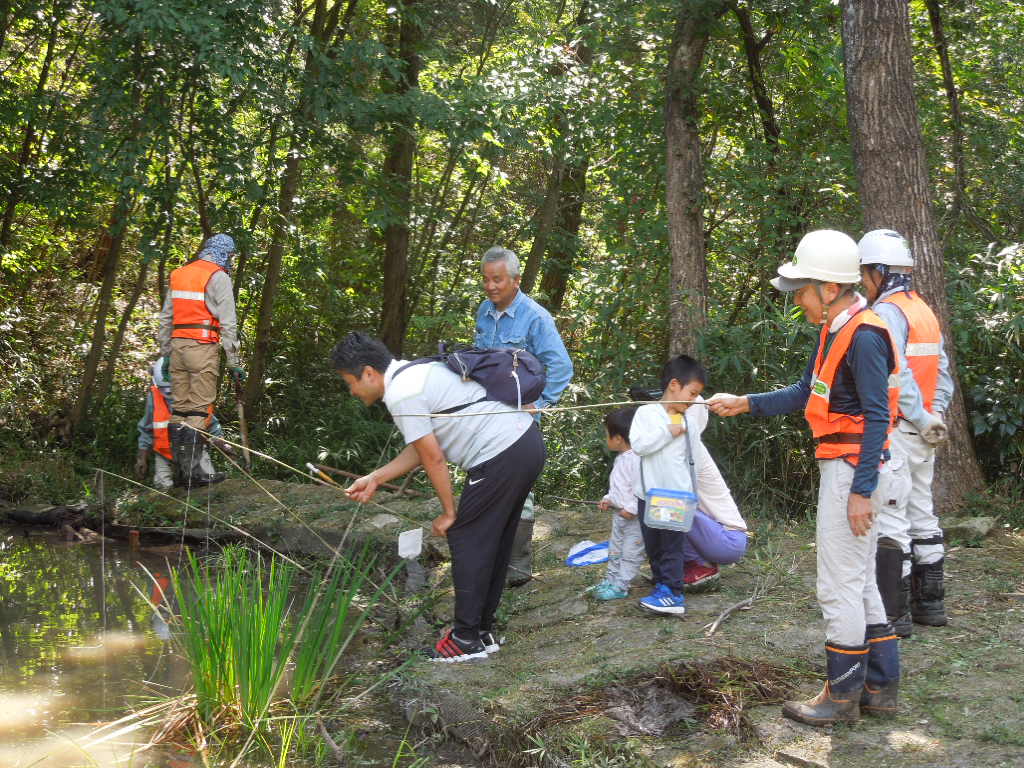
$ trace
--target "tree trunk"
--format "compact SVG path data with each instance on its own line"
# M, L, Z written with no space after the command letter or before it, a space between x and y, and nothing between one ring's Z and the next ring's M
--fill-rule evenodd
M127 218L130 207L130 193L124 192L114 212L109 229L111 241L103 269L101 289L97 297L91 345L84 366L77 399L69 417L69 427L73 431L82 424L88 411L96 378L105 347L107 318L110 310L122 245L127 225Z
M273 336L273 310L280 284L283 256L290 230L290 220L301 178L304 137L315 120L312 108L313 91L326 85L320 82L320 56L326 53L338 28L342 0L338 0L328 9L327 0L314 0L315 10L308 34L314 43L306 55L301 87L279 194L277 209L271 222L271 241L268 251L265 276L260 303L253 352L249 362L249 372L243 396L246 409L252 412L264 393L264 382ZM344 29L335 41L340 42ZM349 8L354 8L354 3L349 0ZM350 18L346 12L346 21Z
M32 103L27 111L25 127L17 164L16 179L9 192L0 226L0 250L6 250L10 245L12 229L16 207L23 197L28 180L26 170L30 160L38 126L35 113L45 92L54 55L57 36L62 14L57 13L55 7L54 18L49 32L44 60L37 81ZM2 266L2 253L0 253L0 266Z
M945 288L943 254L932 216L928 171L914 95L910 25L906 0L843 0L843 36L849 125L865 229L890 228L902 233L910 243L915 259L915 285L937 314L942 325L953 378L957 383L955 353L949 331L949 309ZM949 442L940 450L933 492L937 507L944 511L956 507L983 482L970 435L963 398L958 386L946 418L950 434Z
M543 199L535 217L537 224L530 251L525 260L520 286L525 293L530 294L533 290L547 248L550 235L554 226L560 200L565 164L564 151L556 150L552 158L552 165Z
M587 174L589 167L589 156L583 155L569 159L565 171L559 201L556 226L550 241L540 292L546 300L549 311L554 314L560 310L580 247L579 232L582 221L582 213L585 200Z
M127 328L138 301L144 291L149 268L148 260L143 260L130 298L123 311L117 328L111 340L110 350L107 356L107 363L94 396L97 401L102 403L109 391L112 384L120 351Z
M671 267L668 323L671 354L696 354L699 333L706 320L707 306L707 269L703 226L704 172L699 131L699 109L698 100L702 62L712 22L725 10L724 4L707 0L683 0L679 11L670 50L666 98L666 196Z
M407 323L406 300L408 285L409 222L411 210L411 195L413 162L417 144L414 119L397 121L393 128L384 165L385 193L390 211L384 234L382 305L379 335L384 344L397 356L402 352ZM393 85L395 95L401 96L418 87L418 81L421 64L417 53L421 35L419 23L414 14L416 0L407 0L401 5L397 46L392 55L401 63L401 71Z
M273 327L273 310L280 282L283 256L289 232L290 218L301 175L301 160L297 138L293 136L283 175L277 208L271 224L272 235L267 257L266 273L263 285L255 335L255 342L249 364L249 374L245 388L244 401L247 410L252 411L264 392L264 378L269 357Z

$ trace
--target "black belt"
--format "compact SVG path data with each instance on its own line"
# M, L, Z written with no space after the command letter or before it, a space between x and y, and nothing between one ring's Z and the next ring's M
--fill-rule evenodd
M199 329L217 331L221 330L219 325L213 325L205 323L192 323L190 324L174 324L172 329Z
M824 443L833 444L861 444L863 441L863 433L838 432L817 438L816 442L820 444Z
M171 412L173 415L185 417L196 416L208 417L211 413L210 411L188 411L172 410Z

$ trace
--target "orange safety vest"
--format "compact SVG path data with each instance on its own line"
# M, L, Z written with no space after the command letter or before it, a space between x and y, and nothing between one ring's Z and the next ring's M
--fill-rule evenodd
M817 459L830 459L843 458L856 465L859 461L865 421L863 415L854 415L834 412L830 410L830 397L836 374L852 343L856 330L863 325L870 325L884 330L892 351L894 361L899 360L887 327L882 319L870 309L863 309L848 320L833 341L826 356L825 347L828 336L828 325L822 328L809 398L805 410L805 417L817 442L815 455ZM898 366L898 361L888 378L888 396L891 419L887 433L891 432L896 420L899 399ZM889 447L888 437L883 448Z
M153 435L153 447L154 451L169 461L173 461L173 456L168 427L171 415L170 408L165 397L158 387L152 385L151 389L153 401L152 431Z
M204 343L217 343L220 339L220 324L218 319L213 316L206 304L205 297L206 286L214 273L225 270L215 263L201 259L197 259L172 271L170 278L170 287L173 304L173 325L172 338L184 338L191 339Z
M903 313L908 325L908 333L905 356L921 393L925 410L931 412L938 381L941 341L941 329L936 315L916 291L900 291L882 300L896 306Z

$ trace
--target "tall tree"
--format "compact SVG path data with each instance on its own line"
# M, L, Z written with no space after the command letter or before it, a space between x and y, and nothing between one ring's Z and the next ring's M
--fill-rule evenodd
M303 158L308 149L309 137L316 125L318 90L326 87L322 75L323 61L328 58L332 48L344 39L358 0L313 0L313 17L308 26L308 45L299 82L299 91L291 125L287 157L281 177L276 210L271 218L271 238L268 250L252 355L249 361L250 373L244 391L244 402L251 410L261 398L265 388L265 376L274 334L274 309L281 281L284 253L292 228L292 213L301 183ZM302 23L308 10L300 7L297 22Z
M915 285L938 315L944 331L952 375L957 382L955 354L949 331L949 307L946 295L943 252L932 215L931 190L914 92L909 13L906 0L843 0L843 34L848 116L865 230L891 227L909 239L915 258ZM958 505L969 492L981 486L982 479L968 427L962 392L958 386L946 418L950 434L949 443L940 451L935 479L935 500L943 509Z
M680 4L670 50L667 78L666 111L666 196L671 264L669 320L669 341L671 354L696 352L699 333L707 318L707 271L703 216L705 180L699 128L700 109L699 99L702 64L711 29L716 19L727 10L727 4L719 0L684 0Z
M404 344L407 321L406 303L408 284L411 200L413 163L417 144L415 129L415 112L410 101L406 101L404 113L393 125L384 165L384 176L389 210L388 221L384 230L384 252L382 266L383 281L380 338L394 354L400 355ZM398 63L397 71L390 77L390 87L395 94L403 96L418 88L421 63L418 53L422 36L421 22L417 15L416 0L404 0L400 5L392 55Z

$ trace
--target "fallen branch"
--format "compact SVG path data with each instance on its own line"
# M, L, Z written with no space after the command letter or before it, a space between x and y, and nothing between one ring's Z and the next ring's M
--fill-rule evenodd
M721 625L730 615L739 610L748 610L759 596L755 587L755 592L749 597L741 601L729 606L721 612L715 621L705 626L706 631L705 636L709 637L715 634Z
M334 756L339 766L344 766L348 765L347 757L344 752L334 741L329 734L323 722L322 718L318 715L317 721L321 735Z

